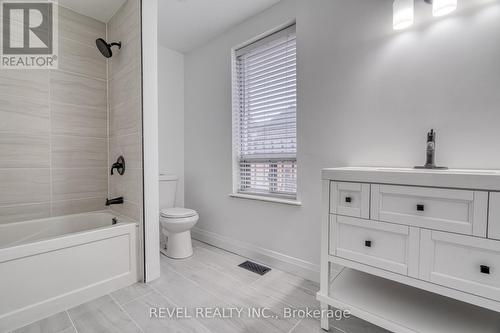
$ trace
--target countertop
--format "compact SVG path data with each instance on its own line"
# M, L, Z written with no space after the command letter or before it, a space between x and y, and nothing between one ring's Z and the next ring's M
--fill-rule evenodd
M500 191L500 170L487 170L457 169L437 170L406 168L376 167L343 167L341 168L327 168L322 170L322 179L351 182L357 182L419 186L468 189Z

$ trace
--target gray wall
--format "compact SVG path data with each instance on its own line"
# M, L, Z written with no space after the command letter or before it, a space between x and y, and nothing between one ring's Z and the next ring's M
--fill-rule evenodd
M423 163L426 131L433 126L438 132L438 163L457 168L500 168L500 111L500 1L472 0L467 2L468 8L443 19L428 19L431 15L429 7L418 2L417 25L401 34L392 31L392 0L297 0L283 0L278 5L240 25L204 46L186 55L186 88L185 122L186 206L200 211L200 228L241 242L303 260L318 269L320 230L320 168L351 165L411 166ZM231 132L231 75L230 50L234 47L293 18L297 18L298 52L298 80L299 192L302 208L263 202L229 198L232 187Z
M184 207L184 97L184 56L183 54L160 45L158 46L158 77L159 99L159 118L158 122L159 130L159 169L161 174L174 174L178 176L178 180L175 205L178 207Z
M122 50L115 50L113 57L109 59L108 64L109 94L108 92L109 110L109 165L115 162L120 155L125 156L126 170L124 175L115 174L109 178L109 193L110 197L124 196L125 204L111 207L118 213L129 217L137 221L142 221L143 200L142 166L142 127L141 78L140 11L138 0L128 0L117 12L108 23L108 41L122 41Z
M107 190L107 89L106 62L95 47L95 38L106 34L105 24L67 9L59 7L59 33L60 57L59 70L0 70L0 223L5 223L103 209Z

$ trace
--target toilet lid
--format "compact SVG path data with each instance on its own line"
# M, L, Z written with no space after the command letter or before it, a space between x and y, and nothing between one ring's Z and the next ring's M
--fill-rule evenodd
M169 208L167 209L162 209L160 213L162 217L169 218L182 218L191 217L197 215L197 213L195 210L184 208Z

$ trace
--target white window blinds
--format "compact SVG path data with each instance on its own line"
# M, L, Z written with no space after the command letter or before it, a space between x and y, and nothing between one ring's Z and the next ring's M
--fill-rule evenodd
M297 125L296 112L297 108L296 51L296 45L295 24L236 51L235 110L235 118L236 122L234 128L238 162L238 192L243 193L290 197L295 199L297 190L297 166L296 162L297 144Z

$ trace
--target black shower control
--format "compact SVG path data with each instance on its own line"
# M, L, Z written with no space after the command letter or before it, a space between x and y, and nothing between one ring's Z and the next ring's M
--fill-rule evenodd
M372 241L366 240L365 242L365 246L368 247L372 247Z
M489 276L490 272L490 267L485 265L481 265L480 268L481 273L486 274L488 274Z
M345 197L345 202L347 203L351 203L352 202L352 198L350 197Z
M111 175L115 174L114 173L115 168L121 176L122 175L123 175L125 171L125 160L123 156L119 156L121 157L118 157L117 162L114 163L111 168Z
M425 210L425 206L422 204L418 204L417 207L417 211L423 211Z

